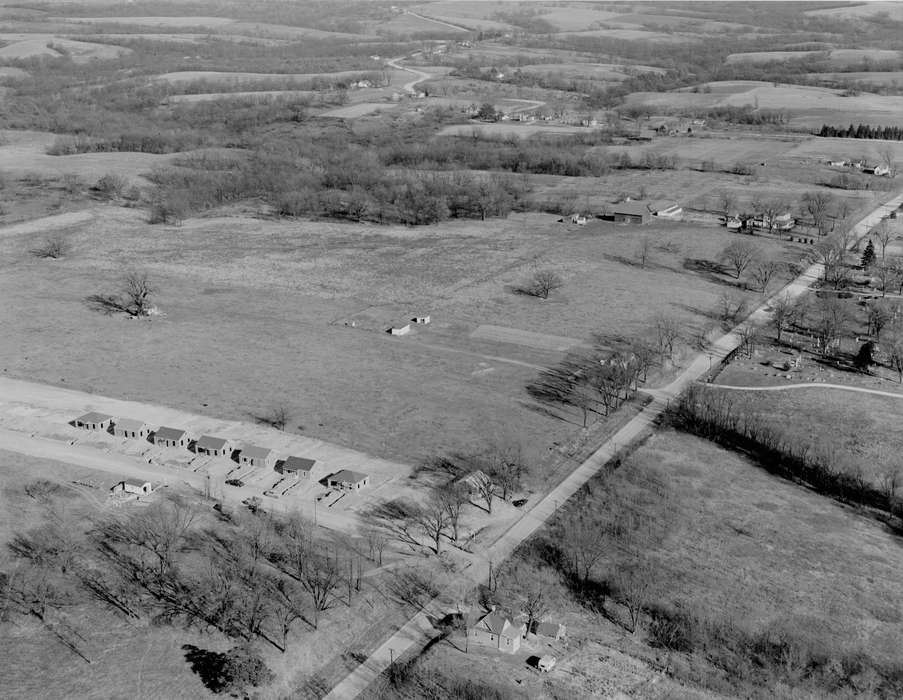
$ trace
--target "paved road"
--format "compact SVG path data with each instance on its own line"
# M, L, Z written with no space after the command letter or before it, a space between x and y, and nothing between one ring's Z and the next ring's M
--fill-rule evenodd
M651 430L672 399L678 397L686 387L700 379L711 367L740 345L739 327L716 340L707 351L697 354L674 381L662 388L647 392L654 398L640 413L624 426L557 486L531 508L493 543L489 546L480 558L498 563L510 555L519 544L531 536L550 519L558 508L604 467L619 451ZM325 696L328 700L346 700L357 696L374 681L390 665L392 658L401 656L405 651L423 644L435 635L435 630L429 621L430 617L441 617L445 611L437 598L431 601L404 626L391 636L362 663ZM822 265L814 264L752 313L745 322L760 325L769 320L769 302L780 295L798 296L805 293L825 273ZM855 240L861 238L888 213L903 204L903 194L880 206L853 227ZM487 569L477 563L458 576L458 582L486 580Z
M815 382L811 383L802 383L772 386L740 386L717 384L711 384L707 386L715 389L719 389L741 391L779 391L813 389L828 389L839 390L890 397L899 399L903 399L903 393L899 392L892 392L838 384L818 383Z

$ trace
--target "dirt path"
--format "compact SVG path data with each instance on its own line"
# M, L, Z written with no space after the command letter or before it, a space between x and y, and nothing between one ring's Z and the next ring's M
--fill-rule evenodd
M890 397L899 399L903 399L903 393L897 392L892 392L853 386L836 384L818 383L800 383L798 384L793 384L774 386L739 386L716 384L708 384L707 386L717 389L733 390L738 391L779 391L813 389L826 389L839 390Z
M398 57L387 61L387 65L399 70L415 74L415 75L420 76L414 80L404 84L401 88L405 91L412 94L416 92L414 88L417 84L434 76L428 73L404 66L398 63L406 57Z
M44 217L6 226L0 228L0 236L12 236L30 233L46 233L89 221L95 219L95 213L91 210L83 210Z
M458 575L456 583L469 582L474 584L486 579L488 561L499 562L511 555L518 545L531 536L551 518L558 509L625 447L653 429L657 418L666 410L670 400L677 398L688 386L697 381L709 370L713 360L720 361L741 344L738 327L715 341L706 351L698 353L676 379L667 386L647 392L654 398L639 414L626 424L557 486L540 499L517 521L479 554L476 564ZM360 694L397 658L409 650L419 648L437 633L429 619L441 618L445 612L439 598L435 598L410 619L408 623L392 635L361 664L324 697L330 700L346 700ZM769 303L778 296L786 294L795 298L807 292L823 275L823 265L815 264L774 295L750 315L744 323L762 325L769 320ZM903 193L875 210L853 227L856 240L866 235L874 225L903 202ZM453 585L450 579L445 586Z

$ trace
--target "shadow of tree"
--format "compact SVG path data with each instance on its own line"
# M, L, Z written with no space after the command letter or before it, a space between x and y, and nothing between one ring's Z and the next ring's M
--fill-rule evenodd
M116 313L130 313L128 308L117 298L113 296L97 295L91 295L85 298L85 302L91 310L96 311L110 315Z
M204 686L214 693L221 693L226 689L227 681L224 671L227 658L225 654L202 649L190 644L186 644L181 647L185 653L185 659L190 663L192 672L198 675Z

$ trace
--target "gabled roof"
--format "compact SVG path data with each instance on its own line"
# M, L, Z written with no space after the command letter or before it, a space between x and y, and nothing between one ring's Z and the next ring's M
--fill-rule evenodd
M142 430L148 427L144 421L126 418L124 418L115 420L115 426L120 429L134 431Z
M272 453L272 449L250 445L246 445L241 450L241 456L256 459L266 459Z
M612 205L610 211L614 214L624 214L636 216L650 216L650 210L645 202L628 201Z
M330 481L345 483L357 483L367 478L367 474L356 472L349 470L342 470L330 477Z
M288 469L307 472L311 471L316 463L315 460L293 456L288 456L283 464L283 469Z
M227 439L207 435L203 435L197 439L196 447L200 449L221 450L228 444L232 442Z
M499 611L492 611L486 615L475 625L487 630L491 633L499 636L504 635L513 629L524 626L522 625L515 625L507 615Z
M173 441L179 440L188 435L186 430L175 428L162 426L155 432L155 439L159 439Z
M112 419L112 416L106 414L95 412L89 412L77 418L77 422L88 423L100 423Z

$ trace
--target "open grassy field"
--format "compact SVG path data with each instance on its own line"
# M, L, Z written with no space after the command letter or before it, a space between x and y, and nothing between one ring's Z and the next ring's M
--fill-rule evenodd
M3 307L5 369L10 374L117 396L141 396L149 401L237 420L277 403L289 403L304 434L412 463L430 455L471 450L504 426L515 425L529 455L542 455L552 441L572 433L575 417L565 413L563 422L535 411L523 388L541 367L558 360L559 353L469 335L483 324L585 340L596 330L619 336L647 332L651 317L663 311L682 317L686 329L708 323L706 315L724 289L724 283L684 269L683 260L710 256L723 245L723 233L667 223L642 232L676 245L653 255L654 264L642 271L621 261L632 257L639 230L600 222L576 232L556 223L555 217L518 215L486 227L472 222L417 229L314 222L281 222L241 217L190 220L181 227L150 227L138 211L100 209L94 222L71 227L72 256L56 263L34 260L28 251L41 236L25 233L3 237L2 247L15 261L0 279L8 304ZM95 312L84 302L88 295L115 291L123 269L146 269L157 281L162 318L137 324ZM565 279L565 287L545 303L511 292L538 267L551 267ZM399 339L384 333L389 324L420 314L432 314L433 323ZM15 310L27 299L41 298L55 324L36 326ZM151 388L143 378L147 370L158 376ZM144 369L139 374L127 368L137 360Z
M243 91L181 94L168 96L163 103L167 104L207 102L208 101L233 100L251 103L263 103L280 99L312 98L319 94L315 91L295 90L262 90L258 91Z
M455 124L447 126L438 132L438 136L470 136L475 133L488 136L516 136L524 138L545 134L551 135L574 134L587 131L587 127L575 126L562 126L539 124L532 122L511 122L489 123Z
M831 7L806 11L807 15L837 18L845 18L860 19L873 17L877 15L885 14L893 20L903 20L903 8L897 3L884 0L878 0L873 2L850 3L835 7Z
M631 696L646 700L674 697L857 697L808 684L810 679L794 671L794 661L772 675L754 670L744 679L745 668L762 668L756 661L725 651L728 645L692 646L692 650L670 651L650 646L649 616L643 616L636 636L622 629L625 614L616 592L606 593L620 571L640 564L650 588L646 598L649 608L698 618L729 638L747 634L793 641L812 652L833 658L860 655L887 666L898 662L903 632L897 601L903 587L895 572L903 563L903 552L896 537L879 523L794 484L773 477L745 459L693 437L669 431L655 435L608 477L599 477L561 514L582 513L589 527L621 513L620 523L635 533L622 545L606 547L585 591L553 568L554 548L567 546L550 533L536 536L549 544L525 549L508 564L494 598L516 609L526 593L541 587L550 616L567 624L567 647L535 637L515 656L472 650L466 655L443 643L433 648L429 664L489 680L517 695L523 684L534 697L602 697L631 686ZM554 653L559 665L538 689L525 661L531 654Z
M113 45L74 40L53 34L41 33L0 33L0 42L6 43L0 50L0 59L19 60L38 56L59 57L67 54L74 63L87 63L93 60L106 59L113 59L132 53L131 49Z
M903 97L862 94L854 98L844 95L842 91L825 88L793 85L752 86L742 81L736 81L734 90L730 92L668 92L664 93L640 92L629 95L628 102L647 104L663 108L682 109L703 109L716 106L756 106L763 109L782 110L788 113L790 127L817 129L824 123L835 124L845 124L851 121L880 125L894 125L898 123L898 115L903 106Z

